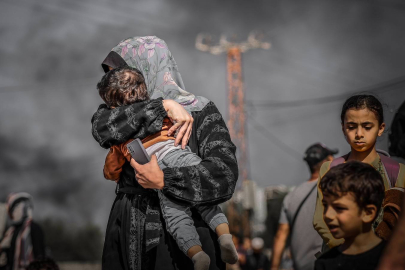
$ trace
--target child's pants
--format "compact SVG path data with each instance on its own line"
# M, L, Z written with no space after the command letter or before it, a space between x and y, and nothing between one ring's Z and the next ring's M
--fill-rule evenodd
M162 191L159 190L158 192L162 213L165 220L168 232L173 236L181 250L187 255L188 249L196 245L202 246L199 237L191 217L191 207L195 208L204 220L214 232L216 227L220 224L224 223L228 223L227 219L218 205L210 206L192 206L180 205L165 196ZM160 168L163 169L167 167L185 167L199 164L202 160L188 148L188 151L184 150L179 151L175 150L168 153L163 159L158 162Z

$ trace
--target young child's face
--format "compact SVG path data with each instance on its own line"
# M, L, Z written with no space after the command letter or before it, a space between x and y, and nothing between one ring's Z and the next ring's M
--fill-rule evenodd
M347 141L353 149L359 152L365 151L369 149L375 145L377 137L382 135L386 124L383 123L379 126L378 120L375 113L365 108L357 110L355 109L351 109L347 110L345 115L344 122L342 126L342 129Z
M324 208L323 218L334 238L348 238L353 237L357 235L362 232L363 225L364 221L364 211L360 209L358 205L355 200L354 194L350 192L342 196L336 196L325 194L322 201Z

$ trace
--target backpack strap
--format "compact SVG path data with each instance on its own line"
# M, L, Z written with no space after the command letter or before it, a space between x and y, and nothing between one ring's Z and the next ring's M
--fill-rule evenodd
M379 155L382 163L386 171L388 177L391 184L391 187L395 187L396 182L399 174L400 168L400 166L398 162L394 160L383 154L381 154Z
M294 216L290 224L290 229L291 233L293 231L292 228L293 228L297 217L303 205L307 200L312 193L315 189L317 186L317 184L315 184L310 190L308 193L301 202L296 211L295 212Z
M345 155L338 158L333 159L333 161L331 163L329 168L332 168L340 164L344 163L347 159L350 153L349 151L349 153Z

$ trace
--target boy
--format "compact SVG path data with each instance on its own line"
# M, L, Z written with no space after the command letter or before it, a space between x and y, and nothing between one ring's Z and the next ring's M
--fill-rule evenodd
M376 236L372 228L372 223L376 218L381 207L384 196L384 184L381 175L371 165L356 161L351 161L339 165L330 169L321 180L319 185L324 195L322 202L325 209L323 215L324 220L333 236L338 239L343 238L345 242L341 245L333 248L321 256L315 263L315 270L328 269L355 269L359 270L364 269L376 269L385 244L383 240Z
M182 251L193 261L195 270L204 270L209 268L210 261L208 256L202 249L197 232L193 224L191 216L190 206L181 205L169 199L160 190L158 192L163 218L165 219L168 231L174 238ZM149 99L149 97L144 78L140 71L131 67L126 66L111 70L105 74L97 86L100 96L109 107L113 109L117 107L131 104ZM161 131L145 138L142 142L149 156L156 155L160 169L168 167L183 167L200 164L201 159L187 147L184 151L180 146L174 146L174 137L167 136L168 131L172 125L169 119L165 117ZM218 206L194 206L211 229L218 234L221 251L221 257L223 261L231 264L236 263L238 256L230 234L227 219ZM131 140L123 144L111 147L110 151L107 156L104 168L104 174L105 178L118 182L123 165L131 161L131 157L126 146ZM108 127L113 133L115 127Z

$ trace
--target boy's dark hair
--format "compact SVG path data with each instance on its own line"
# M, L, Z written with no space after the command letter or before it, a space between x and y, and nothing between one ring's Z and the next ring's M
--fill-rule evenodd
M365 108L373 112L378 120L380 126L384 122L383 107L381 103L375 96L371 95L355 95L347 99L342 107L341 116L341 122L343 125L346 112L350 109L365 109Z
M26 270L59 270L59 268L55 261L48 257L42 257L30 263Z
M110 107L115 107L128 105L149 99L147 89L144 78L141 72L137 69L129 66L124 66L126 67L121 67L111 70L105 74L99 82L98 81L97 87L100 96L106 104Z
M385 189L382 177L376 169L370 165L359 161L350 161L331 168L322 178L320 182L320 189L325 196L326 194L340 197L350 192L354 195L356 202L360 209L364 209L367 205L372 204L377 207L377 216L380 210L385 194Z

